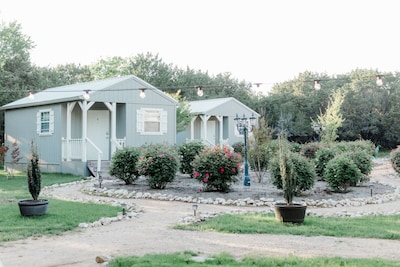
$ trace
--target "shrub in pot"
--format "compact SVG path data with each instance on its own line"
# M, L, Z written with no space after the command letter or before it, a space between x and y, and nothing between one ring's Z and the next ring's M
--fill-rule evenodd
M48 200L44 199L39 199L39 195L41 191L41 173L39 165L39 158L35 144L32 141L31 146L31 151L29 159L27 166L27 178L28 188L32 198L31 200L22 200L18 201L19 209L20 207L20 212L22 216L30 216L43 215L47 213Z
M315 179L315 172L310 172L312 173L310 177L308 177L310 182L305 184L302 188L300 185L300 178L303 174L303 168L295 168L299 165L305 166L294 160L297 154L289 151L287 139L281 134L278 139L279 141L279 147L278 154L276 159L279 167L279 175L281 183L281 187L285 201L285 203L275 203L275 215L277 220L282 222L299 223L303 224L306 210L306 205L293 202L293 197L301 190L299 189L311 188ZM311 164L304 169L305 170L312 170L312 166ZM275 181L279 181L276 174L270 174L275 177ZM302 163L308 162L307 160Z

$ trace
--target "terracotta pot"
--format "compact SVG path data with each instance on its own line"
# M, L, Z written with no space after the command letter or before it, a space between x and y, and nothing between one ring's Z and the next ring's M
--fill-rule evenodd
M307 206L302 204L294 204L288 205L285 203L278 203L274 205L275 213L275 217L278 221L283 222L287 222L300 224L304 222L306 211Z
M47 213L47 209L49 202L49 201L44 199L41 199L37 200L22 200L18 201L19 208L20 210L20 214L23 216L35 216L44 215Z

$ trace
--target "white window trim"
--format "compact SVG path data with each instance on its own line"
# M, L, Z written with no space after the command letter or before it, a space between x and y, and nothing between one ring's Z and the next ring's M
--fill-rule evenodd
M48 136L53 134L54 132L54 111L51 109L42 109L37 112L37 122L36 120L37 128L37 134L40 136ZM49 131L47 132L42 132L42 126L41 115L42 113L46 113L48 112L49 114Z
M162 109L146 108L142 108L137 110L137 132L138 132L142 135L162 135L167 133L168 120L167 117L167 111L166 111ZM159 111L160 113L160 131L158 132L145 132L144 129L144 122L145 124L144 117L144 112L147 111Z

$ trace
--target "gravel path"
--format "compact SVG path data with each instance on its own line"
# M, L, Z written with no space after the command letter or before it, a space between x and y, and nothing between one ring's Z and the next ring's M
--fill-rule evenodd
M127 255L143 255L147 253L161 253L178 252L188 250L198 252L205 256L216 254L220 252L227 252L238 258L249 255L258 256L280 256L295 255L305 257L317 256L367 258L380 258L400 261L400 242L391 240L352 238L340 238L319 236L315 237L273 235L267 234L245 235L175 230L171 228L182 218L193 214L191 204L173 201L159 201L139 199L130 199L125 201L143 211L140 215L129 220L124 220L100 227L84 228L57 236L48 236L4 243L0 251L0 260L5 267L30 266L48 267L63 266L81 267L100 266L95 260L96 256L106 256L113 257ZM400 212L400 200L387 203L354 207L328 208L323 209L311 208L313 214L328 214L345 210L349 212L371 211ZM107 198L91 196L80 193L81 184L59 187L52 189L52 195L56 195L60 198L76 200L92 198L107 201ZM372 175L373 179L393 186L400 187L400 179L389 167L381 166L374 168ZM228 212L236 210L251 211L265 211L268 207L239 207L201 204L198 212L208 213L221 212Z

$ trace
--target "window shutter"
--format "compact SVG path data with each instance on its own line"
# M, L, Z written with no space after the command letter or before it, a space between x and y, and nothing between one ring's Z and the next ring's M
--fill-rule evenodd
M53 134L54 132L54 112L52 109L49 113L50 116L49 121L49 134Z
M41 111L38 111L37 114L37 120L36 122L37 130L36 129L38 135L39 134L41 133Z
M161 111L161 120L160 125L161 129L161 133L167 133L168 120L167 117L167 111L163 111L165 110Z
M137 124L136 129L137 127L137 132L142 133L144 132L144 126L143 117L144 115L142 110L138 109L137 112Z

